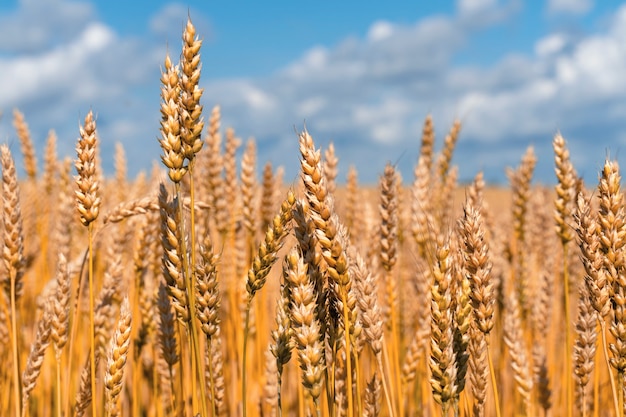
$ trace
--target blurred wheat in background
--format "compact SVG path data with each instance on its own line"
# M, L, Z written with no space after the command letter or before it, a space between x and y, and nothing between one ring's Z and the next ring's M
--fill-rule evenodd
M565 139L558 133L553 139L556 189L532 185L537 155L529 147L517 167L509 170L510 189L487 188L480 171L469 186L457 185L457 167L451 164L462 124L455 121L437 154L434 121L427 115L420 142L416 137L414 177L409 185L392 164L381 165L379 188L360 186L355 167L349 169L345 186L338 186L337 167L342 161L331 143L322 153L306 129L293 136L301 153L289 156L300 161L300 177L292 184L282 184L282 169L257 160L255 140L250 139L237 160L242 142L231 127L222 131L220 108L215 106L205 124L199 86L201 43L190 20L184 30L180 63L166 56L162 71L160 138L162 166L155 165L151 175L127 179L125 149L116 146L114 178L104 178L100 164L97 118L89 111L77 134L76 178L72 180L71 159L58 160L55 132L50 132L40 173L26 118L17 110L13 115L28 177L18 180L11 148L1 145L3 215L0 314L0 410L2 416L378 416L623 416L626 405L626 217L618 162L606 159L597 186L583 184L572 165Z

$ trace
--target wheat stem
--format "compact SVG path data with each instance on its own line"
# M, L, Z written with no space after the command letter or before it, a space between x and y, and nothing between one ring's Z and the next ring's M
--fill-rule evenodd
M94 276L93 241L93 223L89 223L88 228L88 270L89 292L89 307L90 329L90 368L91 372L92 408L92 416L97 417L96 390L96 347L95 324L95 295Z
M20 417L21 413L21 393L20 386L21 388L20 378L19 361L18 336L16 300L15 275L12 270L11 277L10 302L11 314L11 336L13 360L13 376L14 390L15 412L15 417Z
M606 325L602 317L598 317L602 330L601 334L602 338L603 349L605 361L609 375L612 392L613 401L615 409L616 416L620 416L620 408L618 399L618 395L615 381L610 363L608 352L608 345L606 335Z
M573 415L572 382L572 356L570 353L570 347L572 346L570 324L570 308L569 285L568 256L569 253L568 246L565 242L563 245L563 282L564 284L563 297L565 321L565 336L566 342L564 348L564 353L566 361L565 371L565 384L567 408L567 416L571 417Z
M494 366L493 363L489 340L487 338L487 352L489 367L491 378L491 382L493 391L495 407L496 415L497 417L501 417L501 412L499 396Z

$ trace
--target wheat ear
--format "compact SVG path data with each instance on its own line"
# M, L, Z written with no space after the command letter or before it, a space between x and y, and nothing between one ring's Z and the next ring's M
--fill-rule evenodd
M268 228L264 240L259 247L256 255L248 272L246 281L247 299L245 311L243 347L242 392L243 408L243 415L245 417L247 408L246 403L246 363L247 343L249 328L249 322L251 305L255 294L265 285L266 280L271 268L278 258L277 252L281 249L290 228L290 223L293 216L293 209L296 201L295 196L292 191L289 191L287 197L281 205L280 213L275 216L272 223Z
M20 344L18 339L20 332L18 328L17 307L17 302L22 290L22 279L24 267L22 218L20 206L18 181L14 163L10 150L6 145L1 145L0 149L2 169L2 200L4 231L3 235L4 249L2 253L5 273L8 277L3 277L2 281L5 291L5 295L10 301L11 333L13 368L13 376L15 416L19 417L21 401L20 392L19 348Z
M128 298L124 298L120 310L120 316L116 330L109 349L109 353L104 381L107 397L107 415L113 417L119 415L118 402L122 387L125 366L130 346L131 322L132 318Z
M50 343L51 321L50 301L47 301L43 314L38 323L35 340L31 348L22 380L22 417L28 416L28 401L31 393L35 386L37 380L40 374L42 365L44 360L45 352Z
M436 255L436 262L432 268L433 281L431 288L431 353L430 362L431 376L430 380L434 399L441 406L443 416L447 415L450 405L450 401L457 395L456 378L457 368L455 362L455 356L453 348L452 276L450 261L451 256L449 244L442 242L438 244Z
M13 113L14 118L13 123L18 136L24 160L24 168L29 179L33 181L36 180L37 174L37 161L35 153L35 149L28 125L25 120L23 115L19 110L15 109Z

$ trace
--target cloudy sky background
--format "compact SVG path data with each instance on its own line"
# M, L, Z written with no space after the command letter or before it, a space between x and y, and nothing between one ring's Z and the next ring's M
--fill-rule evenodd
M463 125L454 161L460 168L460 180L468 180L481 168L489 181L506 183L505 167L517 165L527 145L533 144L538 155L537 179L544 183L554 183L551 141L557 130L567 139L575 166L588 183L594 183L606 155L623 159L626 140L626 3L608 0L466 0L431 2L389 1L368 5L358 1L276 1L264 6L257 2L214 2L203 0L173 3L164 0L127 2L100 0L1 0L0 11L0 142L8 142L16 154L20 151L12 124L12 108L18 108L24 113L41 156L49 128L58 132L60 154L73 156L80 122L91 108L97 113L104 168L112 173L113 147L119 141L125 145L131 175L149 168L161 153L157 141L159 121L159 72L166 50L178 57L182 28L189 12L204 42L202 51L205 118L214 104L222 105L222 126L232 126L240 138L256 137L260 163L269 160L286 168L286 181L296 178L298 161L296 129L302 129L304 121L319 147L334 141L340 161L340 176L343 181L349 165L356 165L361 181L375 183L387 160L396 163L409 183L418 152L423 121L428 112L433 115L439 145L456 117Z

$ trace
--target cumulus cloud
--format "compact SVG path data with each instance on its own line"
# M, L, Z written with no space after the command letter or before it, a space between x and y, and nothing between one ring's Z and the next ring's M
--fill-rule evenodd
M459 0L455 14L426 17L410 25L377 20L362 37L352 36L334 45L316 45L280 70L266 76L213 79L202 78L205 109L220 103L223 117L222 126L234 126L241 137L256 136L260 159L287 166L286 181L296 176L298 162L296 130L306 124L319 146L334 141L344 172L349 163L357 166L364 181L375 182L386 160L396 162L408 182L418 151L422 123L427 113L433 114L439 141L457 116L463 123L457 156L463 180L472 178L478 169L485 169L488 180L503 179L504 167L517 164L526 146L533 143L540 157L538 172L544 182L553 178L550 144L554 133L560 128L570 145L576 168L594 182L599 159L611 148L626 144L626 83L622 82L626 67L626 5L618 10L605 30L577 38L555 31L535 41L531 53L508 53L489 65L460 65L454 60L487 20L495 25L509 18L519 3L515 1ZM177 40L188 9L169 4L150 20L151 34L141 38L125 38L95 18L89 8L80 17L55 17L50 31L72 28L62 41L49 44L30 41L29 46L3 45L3 50L12 52L0 57L4 77L0 78L0 108L6 115L0 122L0 137L5 140L15 136L7 119L13 106L23 109L41 148L48 128L56 128L62 143L59 151L72 154L79 120L91 107L97 112L104 157L112 154L114 141L123 141L134 167L147 168L161 154L157 144L159 71L165 52L164 36ZM2 43L19 32L0 25ZM28 2L22 2L15 16L31 13ZM51 0L63 9L75 4L67 0ZM471 16L493 16L479 25ZM194 22L210 22L194 12ZM209 37L198 28L198 35Z
M228 91L220 90L221 80L207 83L207 89L216 101L227 103L223 112L235 126L254 126L263 151L295 140L287 127L306 119L308 128L315 126L320 144L333 140L343 161L371 168L369 161L394 160L404 153L416 154L423 117L429 112L433 114L440 135L445 134L455 117L461 118L463 125L459 150L462 154L461 178L472 178L476 169L486 169L488 178L503 178L504 167L517 164L525 148L532 143L541 154L538 171L543 181L553 181L550 143L555 132L560 129L570 142L573 150L585 149L590 139L602 139L603 149L590 148L574 159L591 182L595 180L597 161L584 159L590 157L603 158L607 148L620 145L626 136L626 127L616 121L626 116L626 85L623 81L626 64L626 5L617 12L607 30L576 39L559 32L550 33L535 42L534 54L508 54L492 65L483 67L453 65L453 57L462 49L473 28L457 24L464 16L427 18L412 25L400 25L384 21L374 22L363 39L352 38L333 47L315 47L283 70L263 79L230 80ZM463 15L497 7L496 2L478 1L459 4ZM252 91L263 92L255 106L266 111L254 110L246 92L252 87ZM413 159L405 156L399 165L408 178ZM377 172L365 172L365 179L375 180ZM257 114L273 114L271 124Z
M522 7L521 0L457 0L458 24L462 25L469 28L481 28L500 23L505 21L518 11Z
M593 6L593 0L548 0L548 11L552 13L584 14L591 10Z
M98 116L98 126L104 154L113 149L114 142L121 141L127 145L129 157L137 154L142 163L146 163L142 146L137 147L139 138L152 145L158 129L158 90L159 68L165 53L165 44L156 42L150 38L121 37L109 26L98 20L90 4L68 0L22 0L15 11L0 17L0 63L4 73L0 80L0 109L5 115L0 121L0 141L10 141L15 137L10 118L11 108L18 108L24 112L37 147L42 150L48 129L56 129L59 139L59 153L73 156L79 121L91 108ZM104 162L107 168L111 166L110 159ZM158 144L154 144L154 150L157 158ZM145 94L149 88L154 94ZM40 35L31 35L35 32L42 31Z
M19 0L17 9L9 13L0 16L0 50L11 53L23 53L36 52L62 44L79 35L94 16L94 10L90 3L65 0Z
M474 15L485 12L492 9L497 6L498 2L497 0L460 0L457 2L459 11L461 14Z

